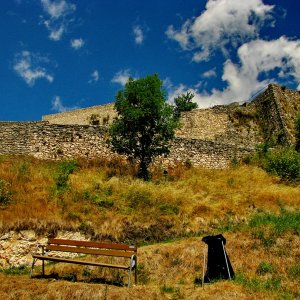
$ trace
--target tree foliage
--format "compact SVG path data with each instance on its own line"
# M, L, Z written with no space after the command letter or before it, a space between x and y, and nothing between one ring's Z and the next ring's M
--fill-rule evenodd
M110 142L114 151L118 153L127 155L128 159L134 162L139 161L139 175L146 180L149 178L149 173L148 168L154 157L169 153L169 141L174 138L174 131L178 124L178 121L174 113L174 108L165 102L165 94L162 89L162 82L156 74L137 80L130 79L125 86L124 90L118 92L116 96L115 108L119 116L114 121L110 128Z
M181 113L186 111L190 111L198 107L197 103L191 101L193 100L194 94L188 91L187 93L176 97L174 100L176 106L175 109L175 113L178 118L179 118Z

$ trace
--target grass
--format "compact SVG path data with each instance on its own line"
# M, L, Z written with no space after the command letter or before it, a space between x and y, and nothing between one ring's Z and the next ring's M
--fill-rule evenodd
M59 162L41 161L26 157L0 157L0 181L5 182L2 194L10 200L0 207L0 232L34 230L39 236L55 236L59 230L80 231L91 238L139 244L139 284L128 291L113 284L94 284L103 277L113 283L121 280L123 275L126 282L126 274L115 274L95 269L86 269L77 266L47 265L46 272L60 275L61 280L45 279L28 279L27 272L13 268L0 272L0 299L106 299L125 299L130 297L134 299L203 299L213 297L217 299L231 299L237 296L241 299L292 299L299 297L299 252L300 186L288 185L255 165L239 165L223 170L210 170L179 165L169 169L167 177L161 169L153 169L152 181L144 182L133 177L135 170L122 161ZM226 248L237 276L234 281L221 281L204 287L194 283L202 276L203 250L204 245L201 241L202 236L223 233L227 240Z

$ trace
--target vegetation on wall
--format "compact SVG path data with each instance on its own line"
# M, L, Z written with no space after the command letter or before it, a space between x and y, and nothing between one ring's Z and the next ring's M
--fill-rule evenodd
M175 115L179 118L182 112L185 112L190 111L197 108L198 107L197 103L191 101L194 97L194 95L193 93L188 91L186 94L183 94L178 96L174 99L175 107Z

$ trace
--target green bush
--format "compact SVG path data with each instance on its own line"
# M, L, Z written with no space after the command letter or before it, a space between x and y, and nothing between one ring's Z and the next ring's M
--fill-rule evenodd
M58 169L55 176L56 185L56 189L59 191L62 191L68 188L68 181L69 175L73 173L78 167L77 163L74 161L64 161L59 164Z
M290 148L284 148L279 150L267 153L266 157L265 168L267 172L274 174L286 181L293 182L300 182L300 153Z

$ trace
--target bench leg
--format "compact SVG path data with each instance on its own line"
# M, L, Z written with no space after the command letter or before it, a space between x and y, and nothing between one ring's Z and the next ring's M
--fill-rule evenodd
M30 273L30 278L32 278L33 269L35 264L37 260L36 258L33 258L33 260Z
M135 284L137 284L137 257L135 257Z
M128 272L128 289L130 287L131 281L131 270L132 272L131 267Z
M42 274L43 278L45 274L45 264L43 259L42 261Z

